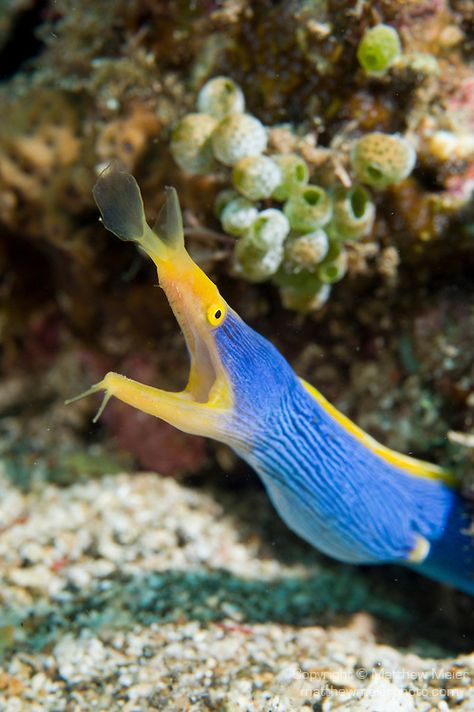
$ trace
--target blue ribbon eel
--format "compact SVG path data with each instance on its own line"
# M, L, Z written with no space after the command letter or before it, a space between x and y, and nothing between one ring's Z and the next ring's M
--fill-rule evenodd
M185 389L179 392L169 392L142 384L111 371L102 380L77 398L103 391L104 395L96 420L111 397L115 397L186 432L201 435L226 443L258 472L275 507L289 528L322 552L341 561L356 564L399 563L474 595L474 532L472 504L462 496L452 475L440 467L391 451L373 439L333 407L317 390L297 376L287 361L271 343L247 325L223 299L215 285L193 261L185 249L180 208L175 189L167 188L167 200L154 231L147 225L140 191L135 179L117 164L111 164L100 176L93 191L105 227L122 239L138 243L157 266L158 278L183 333L190 356L190 375Z

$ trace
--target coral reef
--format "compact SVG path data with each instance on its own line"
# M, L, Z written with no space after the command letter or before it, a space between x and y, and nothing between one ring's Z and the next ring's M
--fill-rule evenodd
M471 433L473 376L459 354L473 352L462 331L447 331L440 351L455 349L454 362L445 356L430 373L428 345L412 360L414 326L432 309L448 315L453 299L465 329L472 288L468 276L473 265L474 111L472 12L468 2L348 2L299 0L282 3L225 0L221 3L123 2L19 1L5 3L0 25L0 55L4 71L0 92L0 164L1 364L6 381L24 378L47 382L58 358L64 354L77 363L74 378L49 389L46 404L59 394L69 395L86 376L80 355L126 371L132 354L144 354L158 365L156 378L183 385L186 358L163 296L152 287L153 271L133 250L123 251L100 227L90 192L98 173L111 158L119 158L138 178L152 222L158 213L162 186L176 185L182 202L189 248L241 314L274 340L299 369L372 433L398 448L469 469L471 448L446 440L447 432ZM351 165L351 150L369 136L402 136L416 152L416 165L406 178L374 190ZM330 197L332 221L268 239L268 210L278 210L307 184ZM251 155L265 157L280 169L280 184L244 204L237 190L229 194L234 163ZM388 26L401 45L376 77L364 68L364 48L379 26ZM105 423L135 454L140 452L140 426ZM210 138L216 123L233 140L223 163L213 155L220 138ZM91 406L85 404L75 430L79 448ZM197 110L202 119L201 133L185 117ZM21 410L22 400L16 391L5 412ZM244 123L254 131L250 147L240 129ZM196 471L207 461L202 453L195 457ZM179 134L186 122L195 135ZM178 447L193 447L188 437Z
M474 709L472 600L396 567L351 567L325 559L285 528L249 470L226 446L189 436L112 399L97 424L90 422L100 403L92 398L68 408L63 402L113 370L170 391L183 388L189 366L183 340L152 267L133 246L120 244L101 227L91 191L98 175L111 160L119 159L139 181L151 226L159 215L163 186L175 185L182 205L187 248L238 314L276 345L299 373L366 431L391 448L449 467L474 499L474 68L474 18L471 0L260 0L198 0L188 3L169 0L0 0L0 561L0 709L184 709L263 710Z

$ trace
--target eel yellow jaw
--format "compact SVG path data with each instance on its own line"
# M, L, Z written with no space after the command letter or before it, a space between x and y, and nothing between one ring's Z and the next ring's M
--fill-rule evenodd
M185 338L191 362L190 374L185 391L196 403L204 403L209 406L222 407L231 406L232 396L229 378L221 362L213 333L225 316L228 308L215 286L189 256L183 244L182 248L174 249L167 260L155 260L160 284L164 291Z
M185 338L191 361L190 373L186 389L177 393L171 393L140 384L114 373L108 373L104 379L78 398L100 391L106 392L98 417L109 398L114 396L140 409L163 419L184 431L226 440L226 417L232 409L233 401L231 382L219 356L214 333L224 319L228 308L215 285L193 261L185 249L181 216L178 200L175 189L167 188L167 199L153 231L146 223L141 195L135 179L114 162L100 176L93 190L93 194L101 214L105 227L124 240L137 242L156 264L160 285L164 290Z

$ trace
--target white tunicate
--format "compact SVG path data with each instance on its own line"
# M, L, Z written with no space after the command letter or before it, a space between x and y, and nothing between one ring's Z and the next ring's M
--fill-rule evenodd
M197 100L198 111L209 114L219 119L231 114L239 114L244 112L245 108L245 100L243 92L240 88L231 78L220 76L212 79L205 83L199 92Z
M290 231L290 225L288 220L284 214L279 210L274 208L269 208L260 212L250 228L249 234L259 238L265 244L269 246L282 245Z
M235 187L241 194L251 200L262 200L270 197L277 186L280 184L282 175L280 167L268 156L249 156L241 159L234 167L232 174L232 180Z
M296 274L304 270L313 271L318 264L326 257L329 247L329 240L326 232L322 229L318 229L314 231L297 237L290 238L285 245L285 267L291 272Z
M261 282L267 280L276 273L281 263L283 255L283 249L282 245L275 245L269 246L264 244L262 240L251 235L247 234L238 240L234 254L234 266L236 274L251 282Z
M172 133L170 148L173 157L180 168L192 174L205 174L211 172L215 164L211 144L211 135L217 125L216 119L210 115L197 113L185 116L175 127Z
M233 189L224 189L218 193L215 199L213 207L214 215L219 219L227 204L233 200L239 197L238 192Z
M237 197L229 202L222 211L220 218L223 227L226 232L233 235L241 235L249 229L258 215L258 211L254 204L244 197Z
M234 256L235 260L235 272L247 280L253 282L262 282L275 274L280 266L283 258L283 243L289 231L289 223L283 214L278 209L268 209L261 212L253 223L249 231L240 238L236 244Z
M233 166L243 157L260 155L265 150L267 143L267 133L262 123L254 117L248 114L235 114L226 117L219 123L212 135L212 147L215 158L225 165Z

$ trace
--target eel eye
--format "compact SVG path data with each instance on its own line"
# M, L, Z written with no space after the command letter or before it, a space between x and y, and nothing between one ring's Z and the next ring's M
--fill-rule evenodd
M223 321L225 314L225 308L221 305L215 304L210 306L207 312L207 318L210 325L214 326L218 326Z

